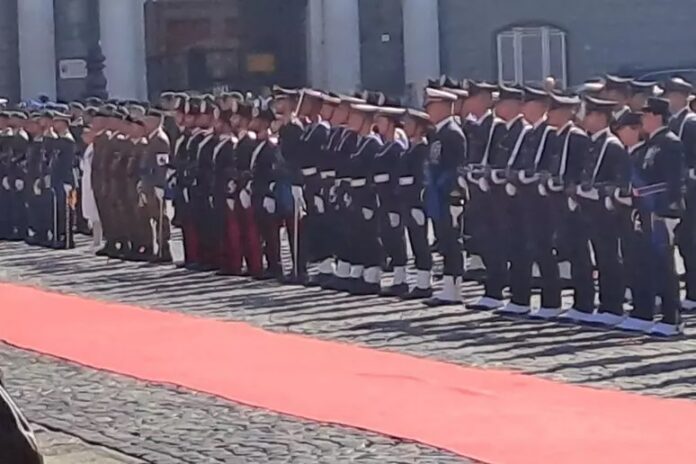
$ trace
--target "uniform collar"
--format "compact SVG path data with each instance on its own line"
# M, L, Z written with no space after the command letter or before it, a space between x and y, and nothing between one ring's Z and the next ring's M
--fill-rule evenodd
M505 123L507 129L510 130L515 123L519 121L524 117L520 114L506 122Z
M476 118L476 116L472 114L468 115L472 118L467 117L468 121L469 120L476 125L482 125L485 120L492 114L492 111L489 109L487 109L480 118Z
M546 116L547 115L544 115L532 125L533 130L535 130L540 127L543 123L545 123L547 119Z
M629 155L633 153L638 149L646 143L642 141L639 142L627 148Z
M564 124L564 125L557 129L557 134L561 134L573 126L573 121L569 121Z
M448 116L448 117L437 123L435 126L436 131L439 131L451 122L455 121L454 120L453 116Z
M148 133L147 139L150 140L154 139L155 137L159 135L162 131L163 130L161 126L158 126L154 131L149 134Z
M654 138L654 137L658 135L662 132L666 131L669 129L665 126L661 126L650 134L648 138L648 140L650 140Z
M609 135L611 132L610 126L605 128L591 135L591 139L593 142L598 140L601 137L605 135Z
M688 104L686 106L673 115L672 115L671 119L676 120L682 117L682 116L690 111Z

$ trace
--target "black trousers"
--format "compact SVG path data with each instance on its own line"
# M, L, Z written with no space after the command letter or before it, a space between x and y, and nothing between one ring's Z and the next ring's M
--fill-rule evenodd
M626 226L622 222L626 217L620 212L607 210L601 200L583 204L583 215L588 227L590 240L599 274L599 307L600 311L623 315L623 305L626 286L626 279L620 253L620 244L621 232Z
M460 216L459 220L455 220L450 213L450 206L461 207L456 199L444 198L440 200L447 206L441 217L435 219L435 231L440 253L443 255L444 267L443 272L444 276L463 277L463 252L461 222L462 217Z
M533 207L532 197L528 192L520 190L515 196L507 198L507 209L509 221L509 249L508 257L509 263L511 303L529 307L531 295L533 254L532 231L530 226Z
M542 293L541 306L545 308L561 308L561 283L558 259L555 250L555 240L557 233L557 223L551 213L558 202L559 198L534 194L530 199L531 211L530 235L532 247L532 261L537 263L541 277L541 287Z
M660 312L663 316L663 323L676 324L681 321L681 303L679 293L679 282L674 259L674 245L670 241L665 225L658 221L653 221L649 214L638 214L639 226L634 228L633 238L631 249L635 255L632 276L633 311L631 316L650 321L654 316L656 295L661 298Z
M508 279L506 243L508 239L508 214L504 207L509 200L501 188L493 187L493 189L478 199L479 207L477 211L478 216L472 224L469 220L466 225L471 225L471 232L474 241L478 243L477 248L486 269L486 275L484 283L484 296L499 300L503 300L503 291Z
M415 266L417 270L428 271L432 270L432 256L428 241L428 221L423 204L415 201L406 204L402 209L402 217L404 221L408 235L411 248L415 261ZM417 221L416 218L422 218L422 221Z
M684 262L686 282L686 298L690 300L696 301L696 186L690 186L687 192L686 201L686 209L683 215L682 220L676 231L676 243Z
M380 241L379 232L379 214L376 194L370 186L366 186L353 189L351 209L351 218L355 228L351 230L353 240L349 242L354 251L352 264L362 265L366 268L381 266L383 259L383 249Z
M0 239L7 239L11 238L12 232L12 224L11 220L12 212L12 196L11 192L0 185Z
M571 211L568 206L568 199L562 196L556 213L559 220L559 227L557 233L556 246L561 258L569 261L571 274L571 285L574 291L574 301L573 308L586 313L591 313L594 309L595 289L593 275L593 267L590 250L590 243L589 226L581 209Z
M328 206L323 189L322 183L317 175L307 181L304 190L304 197L307 208L307 214L303 220L303 227L302 231L305 237L301 239L302 244L303 254L308 261L316 262L329 258L334 255L334 247L333 238L331 232L331 217L328 211Z
M408 257L407 256L405 236L405 224L402 212L403 210L395 193L395 186L384 185L377 190L379 201L379 210L380 222L379 224L381 241L385 255L390 258L393 266L406 266Z

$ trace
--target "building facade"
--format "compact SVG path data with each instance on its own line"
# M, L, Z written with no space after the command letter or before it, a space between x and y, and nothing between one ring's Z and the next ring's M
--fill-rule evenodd
M635 75L659 69L696 68L696 57L693 52L696 41L690 27L696 3L679 0L587 0L580 2L493 0L0 0L0 94L13 98L34 98L40 94L66 100L86 95L88 83L84 62L103 54L108 93L114 98L146 98L166 89L214 89L223 87L254 90L277 82L289 86L309 85L346 93L367 87L416 102L427 79L445 73L457 78L466 77L513 83L535 83L550 75L567 86L606 72Z

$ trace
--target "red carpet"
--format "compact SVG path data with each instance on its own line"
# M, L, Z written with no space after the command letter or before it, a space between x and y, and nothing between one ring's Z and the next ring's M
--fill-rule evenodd
M269 333L243 324L222 322L48 293L28 288L0 284L0 338L14 345L145 380L170 383L225 397L231 400L317 421L337 423L422 442L490 463L549 464L696 463L696 442L693 438L696 421L696 402L658 399L571 386L509 372L465 368L417 358L295 336Z

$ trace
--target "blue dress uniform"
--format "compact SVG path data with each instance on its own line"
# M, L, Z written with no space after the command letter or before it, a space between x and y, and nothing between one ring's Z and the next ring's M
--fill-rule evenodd
M429 136L428 175L428 186L426 190L426 198L428 214L434 224L439 247L444 259L443 282L443 289L425 302L430 306L461 304L461 284L463 273L463 256L461 238L461 223L466 195L466 181L463 170L468 158L468 142L464 133L452 116L435 123L435 130ZM436 89L426 88L426 97L428 101L453 103L457 98L454 94Z
M351 271L352 284L349 293L356 295L378 295L381 290L381 267L383 260L383 252L379 239L378 202L374 182L374 160L377 154L383 149L384 143L380 136L374 132L362 137L355 152L351 155L349 163L350 181L350 202L348 212L352 226L351 233L361 238L360 243L353 243L350 262L352 266ZM373 113L378 110L376 106L366 105L355 105L356 109L365 113Z
M26 243L32 245L37 245L47 241L47 230L43 228L44 225L41 219L41 207L42 189L40 188L41 176L41 168L43 160L43 154L42 149L43 141L42 134L35 132L32 136L27 148L27 157L26 174L24 185L25 200L27 205L27 232ZM33 118L38 115L32 115Z
M634 295L634 309L631 314L632 322L623 326L667 337L678 335L683 331L680 314L679 283L674 260L674 230L684 210L683 185L685 169L683 144L667 127L661 127L649 136L644 145L632 159L632 179L634 202L637 211L635 227L640 237L642 255L640 272L636 275L641 279L635 286L643 290L637 299ZM644 111L667 116L669 112L667 100L650 97ZM662 321L652 326L656 296L661 297L660 311L662 315Z
M51 187L55 204L54 210L56 215L54 222L56 229L53 239L53 246L59 249L70 248L74 247L72 223L73 225L74 206L73 202L75 198L74 188L76 188L73 170L75 164L76 144L68 126L62 131L56 135L59 137L55 140L54 155L50 164ZM67 126L70 121L70 116L66 114L55 114L54 120L61 121Z
M580 177L580 183L576 192L577 202L584 226L578 233L586 232L593 249L596 263L599 273L599 293L600 305L598 314L593 314L594 307L577 307L565 313L562 317L575 321L613 325L622 319L624 296L627 282L620 255L620 243L623 215L619 214L613 204L614 190L627 191L630 178L630 161L626 149L612 133L608 125L611 120L611 109L616 103L587 96L585 100L587 113L598 112L604 114L607 120L607 127L591 135L589 149ZM574 284L581 285L590 281L593 271L591 261L579 260L572 263ZM584 296L590 290L581 288L580 293Z
M381 151L375 156L373 170L373 181L378 200L378 209L380 237L386 257L390 259L394 270L394 277L391 286L382 290L382 296L400 296L408 292L409 288L406 282L406 271L407 257L404 222L398 197L399 162L403 154L408 148L408 141L402 129L398 128L394 132L393 139L386 143ZM405 110L394 106L383 106L378 111L379 116L393 119L395 124L405 112Z
M468 174L473 205L467 205L468 213L474 221L467 221L473 239L478 243L477 249L487 270L484 280L484 295L469 307L474 309L485 310L497 309L503 305L503 290L507 283L507 258L504 248L507 238L507 213L504 209L507 199L502 185L504 181L508 157L514 147L523 126L521 119L507 122L488 113L479 123L471 122L465 124L465 131L468 127L472 164L472 171ZM524 95L522 89L500 86L498 102L513 101L521 101Z
M545 156L548 141L554 129L542 118L523 129L524 134L508 160L508 182L505 187L509 196L511 233L513 237L509 254L510 270L510 286L511 298L509 303L498 311L507 314L525 315L529 313L532 284L532 271L534 262L538 263L543 280L542 291L542 308L560 308L559 274L557 263L547 244L539 243L549 241L552 234L548 227L549 221L540 218L544 213L544 199L539 194L540 168ZM524 103L535 102L547 103L550 97L545 91L528 87L524 91Z
M353 218L351 212L351 154L356 152L361 141L361 136L353 130L347 127L342 132L334 151L336 174L335 184L332 195L335 199L336 224L337 228L336 251L337 263L334 278L329 280L322 284L322 288L348 292L351 286L351 274L354 255L353 254L352 230Z
M411 140L409 147L402 155L399 161L398 197L401 208L401 214L407 231L412 252L414 256L417 275L416 284L408 293L401 297L406 300L428 298L432 296L431 278L432 264L432 256L428 241L428 227L424 195L427 184L425 175L430 148L426 136L419 140ZM430 124L429 114L409 108L407 112L408 117L415 119L427 128Z
M568 193L574 194L579 183L583 160L589 150L589 136L570 120L561 127L557 128L550 136L548 157L546 167L546 175L539 188L548 198L548 213L547 220L550 221L555 232L553 244L557 252L559 261L570 262L571 278L575 275L573 271L575 266L586 269L591 260L587 244L588 240L587 236L583 231L578 211L569 208ZM591 276L583 273L578 278L585 277L585 282L574 282L575 296L574 307L591 312L594 305L594 283ZM553 95L552 109L556 106L574 106L580 102L578 98ZM548 319L558 316L562 313L560 308L540 308L533 317Z
M27 154L29 143L29 137L25 130L21 127L21 123L27 119L27 115L23 113L17 112L12 119L16 122L14 129L14 134L12 140L12 157L10 161L9 182L11 189L11 210L10 214L11 228L11 239L19 241L24 240L27 235L27 207L25 191L25 182L27 167Z
M683 304L685 310L696 310L696 114L687 106L672 116L669 121L668 126L673 133L682 141L687 171L686 188L686 208L682 216L680 225L677 230L676 243L683 258L685 270L686 298ZM678 78L665 82L664 88L667 94L674 92L687 96L691 94L693 87L690 83Z

